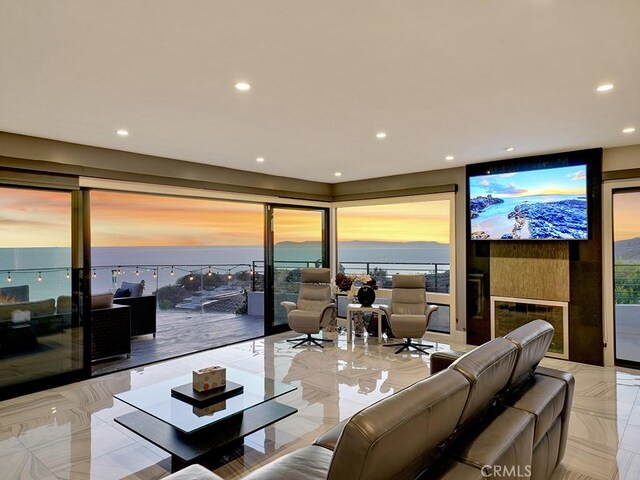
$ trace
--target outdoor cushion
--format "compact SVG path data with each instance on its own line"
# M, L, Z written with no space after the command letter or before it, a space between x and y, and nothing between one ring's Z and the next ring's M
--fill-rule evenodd
M130 289L126 289L118 288L115 293L114 292L113 298L123 298L130 297L131 295L131 291Z
M127 288L130 292L130 296L134 297L138 297L143 295L144 286L142 282L138 283L134 283L126 282L123 281L121 285L121 289L123 290L127 290Z
M57 302L57 314L71 313L72 307L72 301L71 296L62 295L58 297Z
M110 292L106 293L96 294L91 296L91 306L92 310L94 309L98 309L111 308L113 305L113 294Z

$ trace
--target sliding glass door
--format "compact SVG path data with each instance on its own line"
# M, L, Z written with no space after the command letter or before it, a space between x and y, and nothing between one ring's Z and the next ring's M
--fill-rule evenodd
M328 235L329 209L266 205L267 231L267 283L268 287L267 304L268 313L265 317L265 334L270 335L288 329L287 317L284 308L280 305L282 301L296 301L298 296L301 268L310 267L328 267Z
M615 363L619 365L625 365L637 368L640 366L640 220L637 213L640 203L640 189L636 188L613 190L613 281L615 348Z
M80 373L83 368L83 331L76 307L78 300L72 301L72 279L80 274L72 269L72 192L24 188L1 187L0 202L2 213L0 230L0 397L13 396L25 386L25 391L34 389L28 385L48 384L53 377Z

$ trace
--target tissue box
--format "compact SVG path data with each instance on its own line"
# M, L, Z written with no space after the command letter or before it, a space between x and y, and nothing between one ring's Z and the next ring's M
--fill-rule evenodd
M209 406L200 408L195 406L193 408L193 413L200 417L214 414L215 413L226 409L226 401L222 401Z
M213 366L202 369L193 371L193 389L200 392L204 392L213 389L225 386L226 384L226 369L220 366Z

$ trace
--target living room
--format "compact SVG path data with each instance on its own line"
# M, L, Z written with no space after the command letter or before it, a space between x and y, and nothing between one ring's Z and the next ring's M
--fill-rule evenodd
M0 438L13 478L159 478L175 470L168 452L114 421L132 410L116 396L216 365L296 386L281 401L298 412L245 437L244 449L209 467L224 478L234 478L306 445L339 422L433 374L431 356L414 350L396 354L354 323L357 335L351 343L346 337L348 290L335 292L337 331L325 328L318 335L333 342L292 348L293 331L282 302L297 301L303 268L327 267L332 279L339 273L376 279L376 303L392 302L394 274L424 276L426 303L439 307L420 341L438 351L466 351L516 329L508 315L549 320L556 332L542 366L573 373L576 384L565 455L553 478L635 478L638 473L640 334L634 320L640 296L637 286L637 190L640 186L639 93L637 6L631 3L494 2L494 10L460 2L464 15L450 6L427 4L312 6L279 1L276 8L250 2L234 5L196 5L192 10L162 2L153 6L81 4L70 0L57 5L3 4L2 105L0 116L0 181L3 215L0 290L0 419L5 431ZM541 237L528 217L532 203L519 188L529 195L568 195L552 200L579 207L561 216L579 226L565 231L546 229ZM482 214L508 207L511 197L519 203L499 229ZM580 189L568 189L559 179L583 182ZM106 305L91 297L109 293ZM616 35L602 33L609 24Z

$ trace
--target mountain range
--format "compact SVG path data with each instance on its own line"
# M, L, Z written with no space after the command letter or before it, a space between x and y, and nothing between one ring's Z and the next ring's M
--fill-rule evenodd
M640 262L640 237L630 239L618 241L614 242L614 256L615 260L620 259L624 262Z

